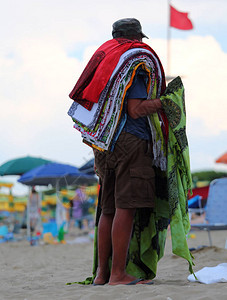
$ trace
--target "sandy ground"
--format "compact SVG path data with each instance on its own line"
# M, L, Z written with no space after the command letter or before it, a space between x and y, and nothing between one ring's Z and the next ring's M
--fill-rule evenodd
M185 299L212 300L214 299L227 300L227 283L219 283L207 285L199 283L192 283L187 280L189 274L188 269L188 265L186 261L171 254L171 240L168 233L165 255L159 263L157 276L154 280L154 285L148 286L141 285L133 286L85 286L76 284L69 286L64 285L67 282L78 281L82 280L91 275L93 250L93 243L45 245L30 246L27 241L13 242L4 243L0 244L0 299L26 300L47 299L92 299L96 300L113 299L145 299L180 300ZM195 258L195 264L194 271L197 271L206 266L213 267L220 263L227 262L227 249L224 248L227 237L227 231L212 231L213 247L206 247L199 250L193 251ZM194 232L195 236L190 237L188 241L189 247L196 247L209 244L207 232ZM66 237L72 241L76 238L73 235Z

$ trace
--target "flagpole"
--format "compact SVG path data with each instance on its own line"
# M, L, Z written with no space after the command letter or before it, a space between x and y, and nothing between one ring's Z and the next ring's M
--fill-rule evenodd
M168 19L167 34L167 76L170 76L170 49L171 51L170 46L171 35L170 22L170 0L168 0L168 13L169 11Z

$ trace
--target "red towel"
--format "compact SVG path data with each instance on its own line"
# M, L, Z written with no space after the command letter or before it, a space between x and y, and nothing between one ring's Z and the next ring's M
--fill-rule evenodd
M83 106L89 110L92 108L93 103L97 103L99 99L101 93L105 87L121 56L125 52L130 49L135 48L141 48L146 49L152 52L157 58L160 64L164 79L164 72L160 61L157 55L151 47L144 43L121 38L117 38L108 41L99 47L90 60L82 73L75 86L69 95L70 98L79 103ZM165 88L165 79L163 81L163 91Z
M99 47L93 55L85 68L73 89L69 95L69 97L87 109L91 111L93 104L98 102L101 93L105 87L109 80L122 54L126 52L127 50L135 48L140 48L149 50L157 59L159 63L161 69L162 75L162 83L161 94L163 93L166 87L165 80L165 76L164 71L162 65L158 56L152 48L146 44L142 42L129 40L122 38L118 38L116 39L112 39L106 42ZM168 129L168 122L166 117L164 113L162 113L162 118L164 122L163 133L167 143Z

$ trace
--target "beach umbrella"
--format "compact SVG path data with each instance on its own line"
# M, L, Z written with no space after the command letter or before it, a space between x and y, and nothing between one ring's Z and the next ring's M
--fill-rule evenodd
M225 153L216 160L216 163L222 163L227 164L227 152Z
M21 176L18 180L18 182L31 186L39 185L46 186L50 184L56 188L57 203L56 210L56 216L58 227L61 225L62 221L61 216L63 215L64 209L59 196L59 190L60 186L74 185L79 184L90 184L98 181L94 176L85 174L81 172L75 167L70 165L57 163L48 163L48 164L37 167L26 173Z
M94 167L94 158L93 158L90 160L82 166L79 168L79 172L80 171L86 174L93 175L95 174Z
M0 166L0 174L1 176L10 175L21 175L31 170L32 169L44 164L52 162L49 160L38 157L26 156L24 157L18 158L10 160L6 162Z
M94 176L90 175L80 172L78 168L67 164L55 163L47 163L49 164L42 165L27 172L21 176L18 180L18 182L28 185L32 186L39 185L46 186L50 184L55 187L60 188L58 187L62 186L81 184L90 184L95 182L98 180Z

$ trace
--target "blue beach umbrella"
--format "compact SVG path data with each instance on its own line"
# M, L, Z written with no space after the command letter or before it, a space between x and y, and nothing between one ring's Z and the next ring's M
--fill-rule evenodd
M90 184L95 182L98 180L94 176L85 174L81 172L75 167L70 165L58 163L47 163L49 164L42 165L27 172L22 175L17 181L26 185L33 186L37 185L48 186L50 183L52 186L56 186L56 188L65 186L69 185L86 184Z
M56 188L57 206L56 210L60 210L63 207L59 197L59 187L65 187L69 185L86 184L90 184L95 182L98 180L94 176L88 175L81 172L75 167L70 165L58 163L47 163L49 164L42 165L27 172L22 175L17 181L21 183L30 186L37 186L35 185L47 186L50 184ZM62 221L60 217L60 212L59 215L57 223L59 227ZM27 224L29 224L29 213L28 215Z
M93 175L95 174L94 167L94 158L93 158L90 160L78 169L82 172L89 175Z

